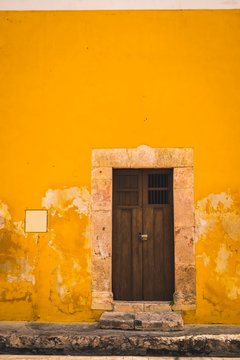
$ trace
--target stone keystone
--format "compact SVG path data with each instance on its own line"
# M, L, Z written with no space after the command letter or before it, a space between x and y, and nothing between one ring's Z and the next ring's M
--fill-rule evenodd
M183 330L184 327L182 318L180 313L170 312L138 312L140 313L135 313L135 321L134 326L136 330L155 331L176 331Z
M127 330L134 329L134 315L130 313L118 312L104 312L101 316L99 321L100 327L100 328L105 329L116 329Z

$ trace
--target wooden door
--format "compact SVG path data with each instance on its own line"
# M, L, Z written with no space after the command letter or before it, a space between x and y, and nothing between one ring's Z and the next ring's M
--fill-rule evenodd
M122 169L113 171L113 248L112 265L113 287L114 299L133 301L148 300L163 301L172 300L174 289L174 248L173 225L173 202L172 179L172 170L167 169L155 170L128 170Z

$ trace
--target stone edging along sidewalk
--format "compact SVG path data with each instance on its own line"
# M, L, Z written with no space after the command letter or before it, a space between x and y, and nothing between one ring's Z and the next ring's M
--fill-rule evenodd
M37 323L15 322L0 322L0 354L37 354L60 355L137 355L160 356L166 355L171 356L223 356L240 357L240 326L221 326L185 325L185 329L181 331L167 332L151 331L141 331L105 330L99 329L99 325L95 323L90 324L82 323Z

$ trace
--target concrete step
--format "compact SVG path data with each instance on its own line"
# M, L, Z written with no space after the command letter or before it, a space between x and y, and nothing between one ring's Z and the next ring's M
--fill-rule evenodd
M156 331L179 331L184 329L183 321L180 313L172 312L137 312L133 313L119 312L109 312L111 311L102 313L99 321L99 325L101 329L108 329L131 330Z

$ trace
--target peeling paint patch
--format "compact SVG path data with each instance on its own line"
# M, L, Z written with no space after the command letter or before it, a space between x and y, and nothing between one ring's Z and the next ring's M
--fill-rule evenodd
M19 222L14 222L13 225L14 225L14 229L13 230L20 235L24 236L26 239L28 235L25 233L24 229L24 225L23 221L17 221Z
M1 216L7 220L9 221L11 220L11 216L9 212L8 207L6 204L1 201L0 202L0 216Z
M206 255L206 253L203 253L200 255L195 256L198 258L202 258L204 263L205 268L209 263L210 259L209 256Z
M34 307L33 303L34 295L34 287L36 284L35 271L36 263L35 258L36 258L34 238L32 235L28 235L24 233L24 228L23 221L14 221L11 215L7 204L0 200L0 239L1 243L0 248L0 303L1 301L0 311L2 319L8 319L10 309L15 314L15 318L20 320L31 319L35 319L34 314Z
M228 251L225 244L221 244L218 254L218 255L215 261L216 263L216 272L219 273L224 273L227 267L227 262L229 257L231 253L232 252Z
M90 195L86 187L70 187L72 188L54 189L49 189L42 201L42 206L48 209L51 216L49 222L50 226L50 230L46 237L46 254L48 254L51 268L45 271L49 271L49 283L44 286L48 292L47 297L49 301L49 306L53 312L62 317L75 316L80 317L85 316L83 311L90 311L91 295L90 258L90 206L91 202Z
M9 224L11 221L11 216L8 207L8 205L4 203L4 202L0 200L0 229L2 229L9 226Z
M209 198L203 199L209 204L207 205L211 207L216 211L217 211L221 209L225 210L229 209L233 205L233 201L230 195L223 192L219 194L211 194L207 197Z
M58 254L60 260L64 260L63 259L62 253L58 250L56 246L55 247L53 242L56 236L54 235L56 234L51 234L51 239L52 240L48 241L47 245L52 249Z
M9 282L17 282L20 280L32 283L34 286L35 284L35 276L33 275L34 267L29 265L28 259L23 258L25 257L21 257L17 259L14 259L14 261L6 261L5 263L1 263L0 266L0 271L4 272L6 274L8 283Z
M224 217L222 222L225 233L229 235L233 240L239 240L240 236L240 216L238 212L236 211L231 211L233 212L228 212Z
M4 217L0 216L0 229L3 229L4 228L6 224L5 219Z
M84 215L88 216L90 211L90 195L86 187L79 188L77 187L72 187L70 188L62 189L58 189L54 190L50 189L46 192L46 196L42 200L42 206L48 209L50 209L53 216L57 213L60 218L67 211L73 208L80 216Z
M228 194L223 192L219 194L211 194L207 197L197 202L195 213L196 226L195 233L196 231L195 241L197 241L211 231L213 231L217 224L220 222L226 234L235 240L240 240L240 216L234 205L234 202L230 194Z
M219 194L211 194L197 203L195 215L196 217L196 257L204 260L198 263L197 274L197 307L196 316L200 319L207 319L206 322L238 323L237 314L239 314L240 288L240 280L239 273L240 265L239 261L240 245L240 202L237 194L225 193L223 192Z
M9 211L8 206L7 204L0 200L0 230L5 229L7 229L13 231L18 234L25 237L26 239L27 235L24 231L24 225L23 221L20 221L12 222L12 217Z
M34 286L35 284L35 276L33 275L34 267L29 265L28 259L23 258L25 257L21 257L18 259L16 259L16 262L13 267L9 261L6 265L7 272L11 274L7 274L7 281L10 282L17 282L20 280L32 283Z
M234 300L236 300L240 295L240 287L234 286L230 289L230 290L228 294L229 299Z
M62 301L64 296L66 292L66 290L67 290L65 286L63 286L63 280L60 274L59 269L57 272L57 283L56 281L57 291L59 296Z

